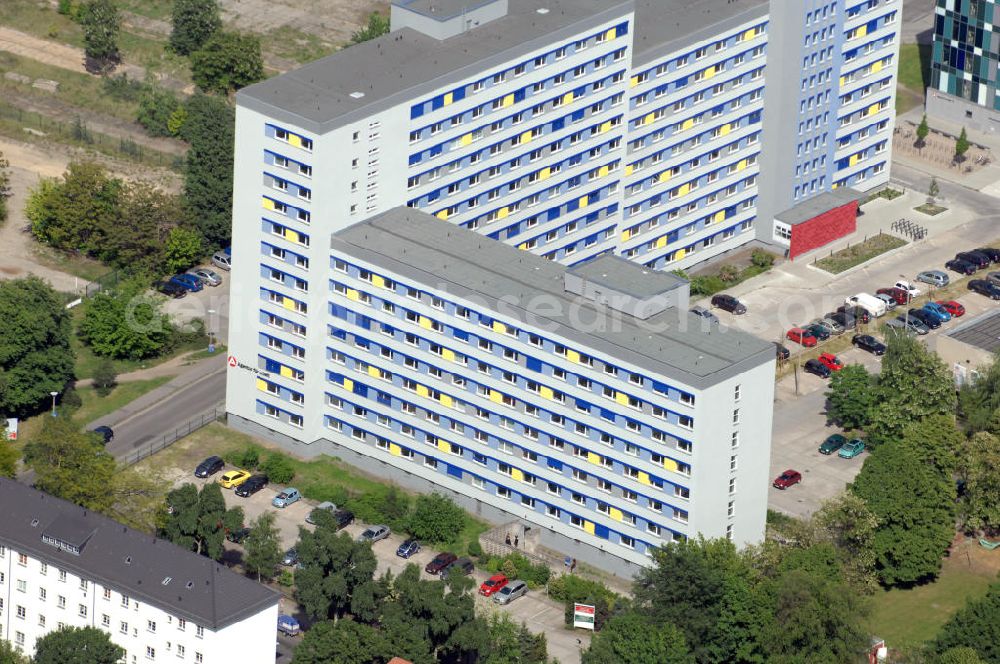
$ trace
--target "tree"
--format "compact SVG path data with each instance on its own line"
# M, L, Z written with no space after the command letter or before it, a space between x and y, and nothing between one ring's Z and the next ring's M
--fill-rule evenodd
M962 508L965 526L970 529L994 532L1000 529L1000 438L987 432L976 432L967 442L960 456L960 474L964 482L962 497Z
M118 222L122 181L109 177L103 166L92 162L72 162L60 180L43 180L31 194L27 203L25 213L32 225L32 232L39 241L64 251L79 251L96 257L101 251L107 238L107 231Z
M349 612L355 592L364 584L371 584L376 567L376 560L369 544L355 541L345 533L337 533L335 525L320 523L313 532L300 528L299 541L297 546L301 567L295 571L296 593L298 601L307 614L314 618L326 618L339 617Z
M996 416L1000 409L1000 360L1000 356L995 356L994 361L984 367L978 368L979 376L974 382L963 384L958 393L958 411L966 430L972 432L989 431L995 434L1000 433L1000 426L995 427L1000 421Z
M917 141L917 147L920 148L924 147L926 139L930 131L926 114L923 114L921 121L916 129Z
M175 0L172 15L172 30L169 41L170 48L180 55L188 55L198 50L214 35L219 31L222 25L219 8L216 0Z
M876 558L872 546L873 540L878 527L878 521L863 499L850 492L843 492L834 498L826 501L814 516L814 522L819 528L824 538L832 544L839 554L840 563L844 570L846 580L862 590L873 590L876 582L875 569Z
M33 660L34 664L118 664L125 656L125 650L112 642L107 632L94 627L85 627L81 628L66 626L50 632L36 641L36 652Z
M485 623L483 627L486 633L485 641L479 652L479 664L548 664L548 658L545 634L532 634L523 623L519 625L506 613L497 611L491 613L479 622Z
M961 162L969 149L970 145L965 127L963 127L958 138L956 139L954 157L954 161Z
M683 633L672 624L656 625L638 613L630 612L611 619L600 633L595 634L590 647L583 655L582 660L583 664L603 664L609 662L627 662L631 664L689 664L695 661L685 641Z
M986 664L986 662L982 659L974 648L968 647L956 647L948 650L941 654L936 660L936 664Z
M118 213L114 222L101 232L105 242L95 254L100 260L133 274L160 272L164 261L164 246L172 229L185 219L183 206L178 196L166 193L144 182L131 182L123 184L119 201Z
M993 663L1000 662L1000 583L992 583L985 597L969 601L964 607L954 614L951 618L941 629L932 644L932 649L942 654L953 648L972 648L983 661Z
M936 197L940 194L940 189L936 179L937 178L932 176L929 186L927 194L929 203L934 204L936 200Z
M259 37L253 35L219 31L215 34L199 50L191 53L191 66L192 78L201 91L228 94L264 79L263 62Z
M17 473L17 465L21 456L20 452L13 446L6 436L6 427L0 423L0 477L15 478Z
M7 207L7 200L12 194L10 183L11 174L9 162L0 150L0 223L6 220L8 212Z
M196 264L204 253L202 237L198 231L190 228L175 227L171 229L166 241L165 254L165 266L169 272L179 272L187 269Z
M81 8L79 20L83 27L85 54L94 68L101 70L114 66L120 59L118 42L121 25L121 15L113 0L89 0Z
M186 484L168 493L167 502L173 511L168 515L160 531L162 536L179 546L216 560L221 560L225 534L243 527L244 514L242 508L231 508L227 510L220 486L213 482L203 486L200 492L194 484Z
M202 235L211 251L229 244L232 220L234 122L234 111L224 100L206 95L196 94L189 99L186 106L188 118L184 125L183 137L192 145L187 153L184 177L184 196L191 218Z
M851 364L834 373L829 382L829 389L826 394L827 400L827 415L830 420L837 423L846 430L865 428L868 423L873 410L877 403L877 399L874 387L875 381L866 368L859 364Z
M74 375L75 356L70 346L71 321L61 299L47 283L32 275L24 279L0 280L0 412L7 416L25 416L46 408L51 400L50 391L61 392Z
M100 396L104 397L110 394L117 385L117 372L113 362L107 359L103 359L97 366L94 371L93 382L95 389Z
M156 86L148 86L140 98L137 116L137 120L152 136L171 136L175 134L168 127L172 115L182 106L173 92ZM181 4L183 0L179 0L175 5Z
M335 622L328 620L317 623L308 631L294 653L293 664L368 664L389 659L392 648L375 628L354 621L349 618Z
M352 34L351 40L353 44L358 44L378 37L388 33L391 27L389 18L383 16L377 12L372 12L369 16L368 22L366 26Z
M275 514L267 510L251 523L251 530L244 547L246 551L245 564L248 571L256 574L259 582L263 578L269 579L273 577L275 569L282 559L282 551L280 541L280 535L275 524Z
M917 456L937 469L943 478L951 480L958 468L958 457L966 443L966 436L958 429L954 415L948 414L935 414L905 425L901 434L900 442L913 450Z
M30 660L17 649L11 641L0 639L0 664L30 664Z
M417 497L414 510L409 519L408 528L411 535L418 539L429 542L450 542L454 541L465 525L465 512L450 498L436 492L431 494L421 495Z
M171 325L160 309L161 299L147 294L140 278L120 283L114 291L100 291L84 305L84 315L79 327L79 334L82 340L89 345L95 354L102 357L137 360L156 356L164 350L172 334Z
M141 473L133 468L119 468L107 490L111 497L110 504L102 511L105 515L122 524L145 533L154 534L163 526L167 517L165 497L165 481L156 474Z
M260 470L267 475L270 481L280 484L287 484L292 481L295 475L295 470L290 460L286 455L276 452L268 455L267 459L260 465Z
M107 487L112 485L117 469L115 460L91 434L81 431L79 425L69 417L45 418L41 431L24 446L24 463L35 472L35 486L45 492L87 508L103 512L109 508L114 499Z
M940 569L941 559L948 547L954 534L955 483L921 458L911 446L898 442L886 444L870 454L849 490L865 501L879 523L872 541L872 550L875 554L876 570L881 583L886 586L909 585L934 577Z

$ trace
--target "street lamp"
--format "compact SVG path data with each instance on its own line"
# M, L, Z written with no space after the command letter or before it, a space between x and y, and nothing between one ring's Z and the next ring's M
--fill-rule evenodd
M52 406L51 413L52 417L57 417L56 404L56 398L60 392L55 391L51 391L50 394L52 398Z
M214 325L214 319L215 310L211 309L207 310L207 312L209 315L209 328L208 332L209 336L209 341L208 352L211 354L215 352Z

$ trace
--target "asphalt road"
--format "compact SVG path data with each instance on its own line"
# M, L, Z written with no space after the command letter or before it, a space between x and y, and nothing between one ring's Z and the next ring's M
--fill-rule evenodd
M933 0L904 0L901 34L902 43L931 43L933 34L934 14L935 4Z

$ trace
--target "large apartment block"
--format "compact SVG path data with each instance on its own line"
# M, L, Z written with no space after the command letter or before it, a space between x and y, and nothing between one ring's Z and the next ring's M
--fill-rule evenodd
M931 72L931 81L927 97L927 111L930 115L982 131L993 132L1000 124L1000 95L998 91L998 61L1000 57L1000 39L992 36L1000 24L1000 15L994 2L985 0L936 0Z
M103 629L127 653L123 662L159 662L207 664L229 661L263 662L262 653L274 653L279 597L275 592L211 560L126 527L100 515L6 478L0 478L0 505L6 506L0 524L0 636L25 654L33 656L37 639L63 626Z

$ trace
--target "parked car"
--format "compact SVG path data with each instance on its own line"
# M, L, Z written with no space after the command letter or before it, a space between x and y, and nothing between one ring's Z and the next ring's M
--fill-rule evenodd
M790 352L788 348L781 344L775 342L776 354L776 359L782 361L790 359Z
M857 325L857 318L851 314L846 312L839 311L828 314L824 320L829 320L839 325L843 330L854 329Z
M278 616L277 625L277 631L290 637L297 636L301 631L301 627L297 619L288 615L282 614Z
M733 296L726 294L715 294L711 300L711 305L736 315L741 315L747 312L746 306Z
M291 487L287 487L272 499L272 506L279 508L284 508L296 502L301 499L301 495L298 489Z
M942 307L954 317L962 317L965 313L965 307L960 303L953 300L947 301L939 301L935 302Z
M199 463L194 472L195 477L206 478L222 470L225 464L221 457L213 455L205 459L200 463Z
M863 309L870 313L873 316L878 317L884 315L888 310L887 303L883 300L867 293L859 293L845 299L845 305Z
M837 335L841 334L845 331L843 325L836 321L827 317L816 319L809 324L812 325L820 325L826 328L831 335Z
M720 322L717 316L710 311L700 306L695 306L690 309L690 313L702 318L710 323L714 323L716 324Z
M982 247L974 250L975 252L983 254L988 256L993 263L1000 263L1000 249L995 248L991 247Z
M968 251L966 252L960 252L955 255L955 259L960 259L966 261L975 265L977 269L983 269L988 267L992 262L988 255L974 251Z
M876 290L876 294L883 294L889 296L895 301L897 305L903 305L908 304L911 298L907 291L894 287L884 288Z
M920 272L916 276L916 280L922 282L938 287L942 287L948 285L950 281L949 276L944 271L938 270L928 270Z
M453 562L444 569L441 574L446 577L454 570L456 570L463 575L470 575L474 570L474 563L468 558L459 558Z
M910 282L903 280L899 280L893 286L907 293L911 299L919 296L922 292L917 286Z
M238 469L228 471L221 476L218 481L222 488L229 489L234 489L241 484L246 481L251 477L251 473L245 470Z
M223 251L221 251L214 254L211 261L214 266L227 271L231 270L231 255Z
M390 528L385 525L372 525L367 528L358 536L357 541L360 542L370 542L374 543L386 538L390 535Z
M993 300L997 300L1000 299L1000 286L993 284L987 280L976 279L968 282L967 286L968 290L972 291L985 296Z
M528 591L528 587L526 582L521 580L515 580L510 582L497 593L494 597L494 601L502 605L508 604L516 599L525 595Z
M868 309L858 305L845 305L840 306L831 318L838 315L843 315L852 319L851 328L858 324L868 324L876 315L871 313ZM883 313L886 311L883 304L880 299L878 302L883 305L882 309ZM833 319L839 322L839 317Z
M238 544L241 544L246 541L251 531L251 529L247 527L243 527L229 532L226 535L226 539L231 542Z
M407 539L397 548L396 555L401 558L408 559L420 550L420 545L418 541L414 539Z
M813 333L802 328L795 327L790 330L786 333L786 338L790 341L797 343L805 347L812 347L816 346L818 342Z
M354 514L352 512L345 510L336 510L332 515L334 524L336 525L336 529L340 530L354 522L355 518Z
M803 368L806 373L810 373L822 378L829 378L832 372L825 364L816 359L809 359L804 363Z
M773 483L773 487L784 490L802 481L801 473L792 469L788 469L776 478Z
M299 557L295 547L289 549L285 552L281 562L282 565L290 567L294 566L298 563Z
M863 334L859 334L852 337L852 344L856 347L878 356L883 355L886 350L886 346L871 335Z
M938 329L941 325L940 319L935 315L922 308L912 308L907 311L911 319L915 318L921 322L930 329Z
M833 372L840 371L844 365L834 354L828 353L822 353L818 356L817 360Z
M902 322L904 327L908 328L910 332L920 335L925 335L929 333L930 329L919 319L913 316L899 315L896 320Z
M903 334L916 335L916 332L905 323L903 318L894 318L885 322L885 330L886 334Z
M986 276L986 280L996 285L1000 286L1000 271L990 271Z
M923 305L922 309L932 315L937 317L940 322L946 322L951 320L952 316L944 307L934 302L928 302Z
M830 455L839 450L847 441L846 437L841 434L832 434L819 446L818 450L821 454Z
M213 270L206 268L195 268L188 271L187 273L196 277L205 285L216 287L222 284L222 279L220 275Z
M841 447L838 452L838 456L849 459L857 456L863 452L865 448L865 445L863 441L859 439L853 439Z
M482 583L479 589L479 594L488 597L500 590L507 585L509 581L505 574L497 573L492 576Z
M977 267L973 264L967 261L956 258L950 260L945 263L946 268L953 271L967 276L973 274L977 271Z
M880 292L873 296L885 303L888 311L894 310L898 305L896 299L892 296L886 293Z
M201 280L197 277L193 275L184 273L172 276L168 281L184 288L192 292L198 292L202 290L203 286Z
M825 341L830 338L831 334L828 328L818 323L813 323L803 326L803 329L810 333L819 341Z
M337 511L337 506L333 503L329 501L324 501L314 508L305 519L306 523L312 524L316 524L316 515L320 512L324 511L333 514Z
M156 284L155 288L158 292L174 299L184 298L188 293L188 289L178 284L168 281L162 281Z
M253 475L235 489L234 494L241 497L249 497L267 486L268 482L268 477L262 473Z
M108 426L103 425L94 428L90 432L99 435L102 442L105 446L114 440L114 433L112 428Z
M455 554L447 552L442 552L433 558L425 567L425 572L432 575L438 575L451 564L457 560L457 556Z

